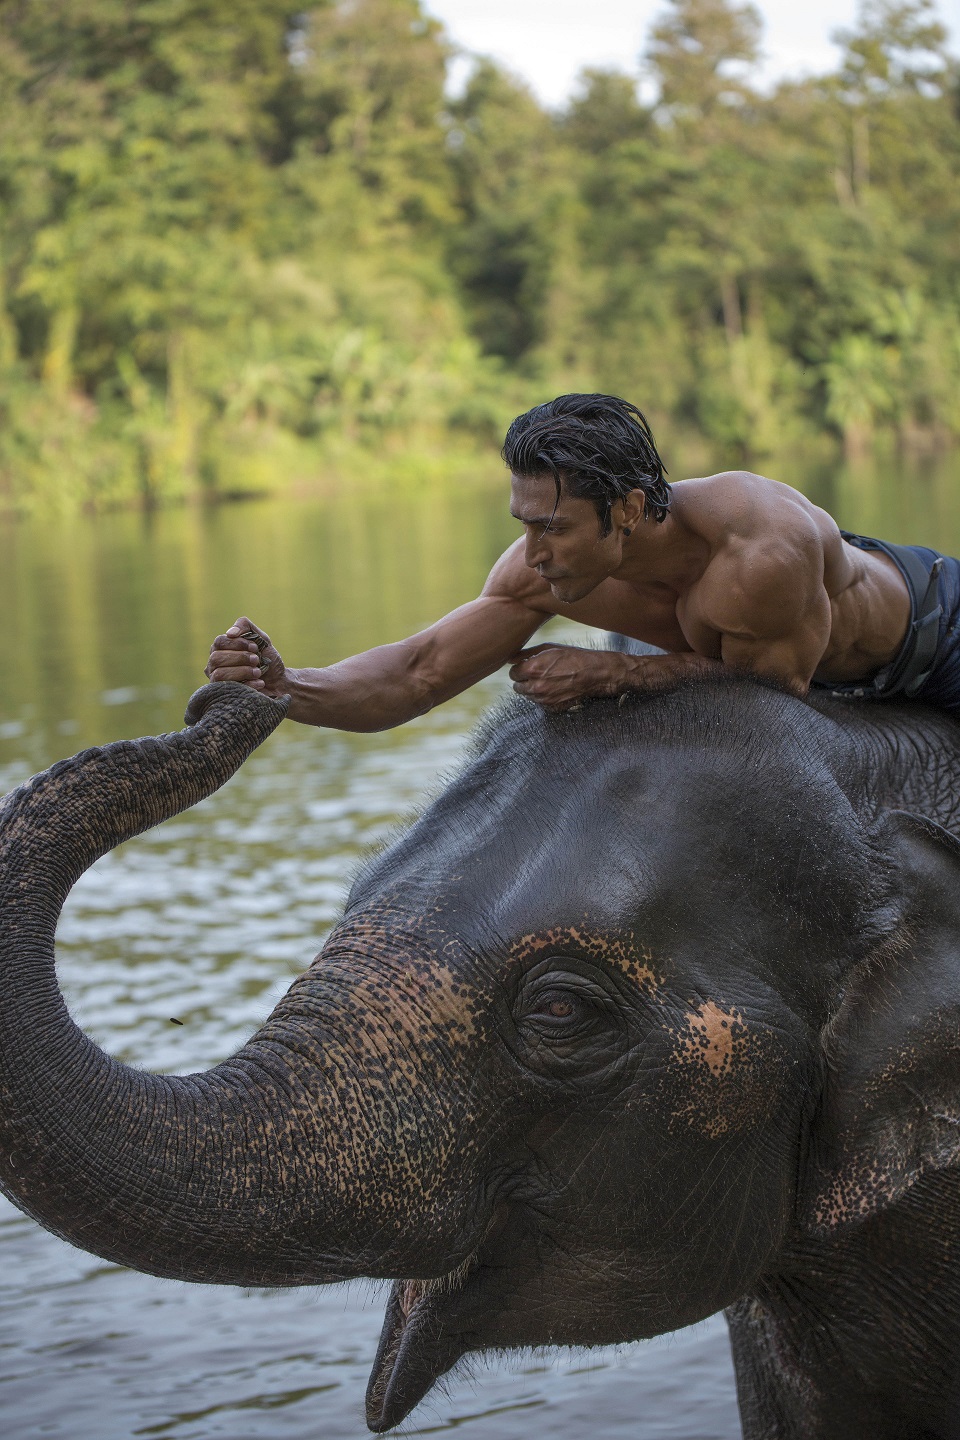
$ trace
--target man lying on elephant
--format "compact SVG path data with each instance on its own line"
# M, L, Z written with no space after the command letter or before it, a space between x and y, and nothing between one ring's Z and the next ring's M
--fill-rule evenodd
M786 484L737 470L669 485L648 424L637 408L613 396L572 394L536 407L512 422L502 454L512 473L512 511L525 533L496 563L480 596L413 637L362 653L325 669L288 669L267 636L244 616L214 641L206 672L213 681L235 680L274 696L290 694L290 719L358 732L390 728L425 712L509 662L515 690L550 709L566 709L588 697L662 687L685 672L722 665L772 679L802 696L812 684L864 697L915 696L960 716L960 562L922 547L897 546L841 532L831 517ZM557 615L650 643L667 654L640 655L551 644L521 648L548 619Z

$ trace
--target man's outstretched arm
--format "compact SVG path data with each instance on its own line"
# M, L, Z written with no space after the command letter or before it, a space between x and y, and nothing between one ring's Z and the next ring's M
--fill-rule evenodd
M400 725L458 694L505 664L549 617L511 595L485 592L481 597L453 611L428 629L404 640L372 649L322 669L286 667L276 649L249 619L243 617L214 641L205 673L214 681L235 680L271 695L290 694L288 717L302 723L353 731L378 731ZM245 637L246 631L256 631L260 641Z

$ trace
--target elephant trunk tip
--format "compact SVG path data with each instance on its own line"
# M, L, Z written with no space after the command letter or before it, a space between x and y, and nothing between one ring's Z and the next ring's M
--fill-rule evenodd
M196 726L212 707L229 713L253 715L279 711L277 723L285 716L290 704L290 695L285 695L275 699L245 685L230 680L203 685L191 696L185 711L184 722L186 726Z

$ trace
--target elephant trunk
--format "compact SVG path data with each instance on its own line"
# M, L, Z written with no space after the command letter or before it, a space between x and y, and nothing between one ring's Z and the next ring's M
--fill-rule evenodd
M397 1085L382 1085L377 1093L372 1126L363 1092L369 1080L350 1053L350 1001L333 985L329 1018L318 1022L311 991L296 985L263 1030L232 1059L204 1074L180 1077L146 1075L107 1057L72 1022L56 983L53 934L66 896L80 874L107 850L197 802L221 786L282 719L287 705L230 683L199 690L188 711L189 728L181 733L90 749L36 777L6 799L0 813L0 1186L21 1209L69 1241L112 1261L164 1276L210 1282L283 1285L383 1272L374 1257L392 1254L391 1273L399 1273L396 1245L404 1226L372 1181L362 1155L369 1133L397 1133Z

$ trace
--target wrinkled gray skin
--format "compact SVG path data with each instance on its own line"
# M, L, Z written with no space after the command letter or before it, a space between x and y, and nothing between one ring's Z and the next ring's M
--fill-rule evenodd
M463 1353L497 1347L630 1341L728 1311L745 1433L752 1440L900 1440L959 1436L960 1316L960 856L960 726L923 708L807 702L724 675L669 693L552 716L519 701L479 736L473 761L416 823L364 871L322 952L243 1050L205 1075L154 1078L109 1060L72 1025L54 980L53 929L70 885L99 854L217 789L281 719L284 705L228 683L198 692L184 733L88 751L26 784L0 810L0 1184L13 1201L51 1230L109 1260L167 1277L248 1285L297 1285L365 1275L396 1279L367 1398L371 1429L395 1426Z

